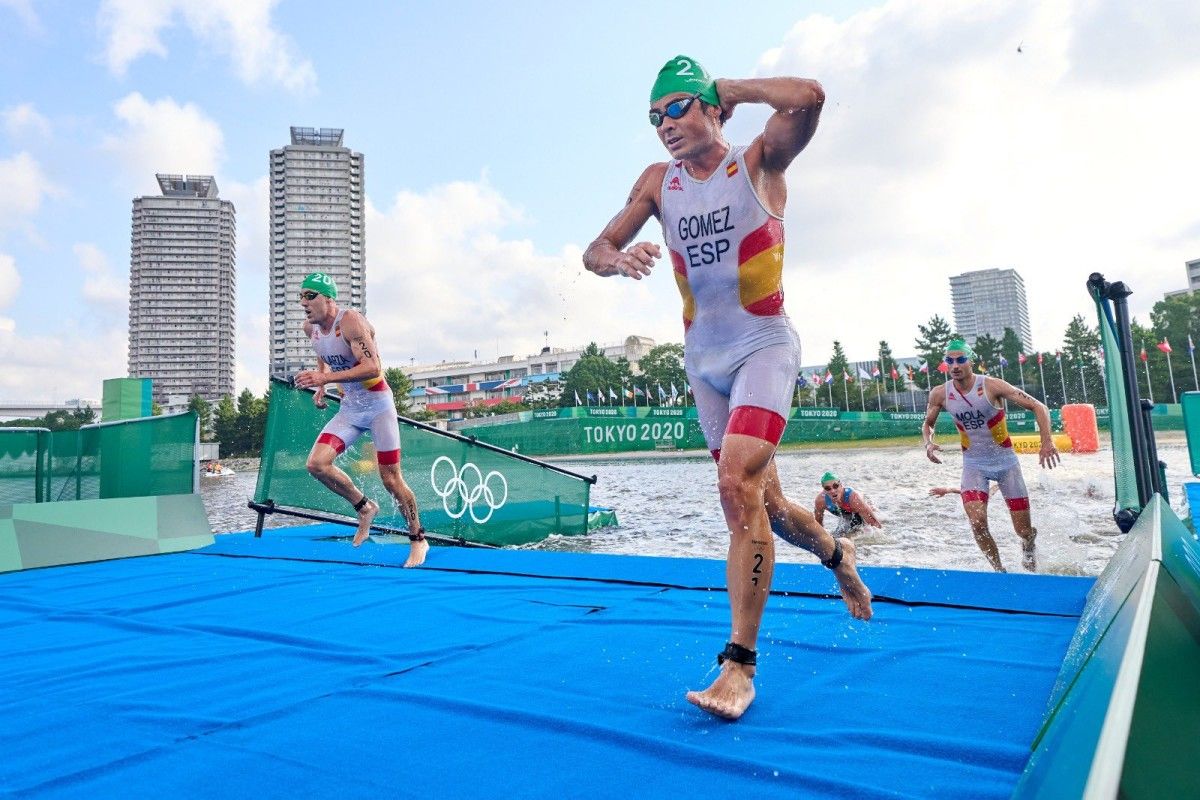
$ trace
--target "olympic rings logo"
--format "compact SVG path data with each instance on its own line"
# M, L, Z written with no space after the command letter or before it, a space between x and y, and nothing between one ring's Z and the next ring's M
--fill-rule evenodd
M454 461L445 455L433 461L430 478L432 490L442 499L444 510L451 519L458 519L469 512L472 520L479 524L486 523L496 511L504 505L508 498L507 480L499 471L491 470L485 477L477 465L471 462L465 462L461 468L457 468ZM439 466L443 461L450 467L450 473L443 482L438 479ZM476 506L481 500L487 511L481 516L476 513ZM451 509L451 499L456 496L461 503L456 511Z

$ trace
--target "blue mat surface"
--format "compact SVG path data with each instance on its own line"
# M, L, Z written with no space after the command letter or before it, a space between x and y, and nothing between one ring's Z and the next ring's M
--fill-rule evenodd
M605 797L629 793L637 796L872 797L1007 797L1015 786L1092 579L888 569L863 570L878 598L869 623L849 619L826 569L781 564L762 628L757 701L737 724L713 720L683 700L684 690L706 686L729 631L720 561L434 548L425 569L400 570L407 547L373 543L354 551L342 538L345 528L314 526L253 536L228 534L201 551L4 574L0 586L0 791L40 797L237 796Z

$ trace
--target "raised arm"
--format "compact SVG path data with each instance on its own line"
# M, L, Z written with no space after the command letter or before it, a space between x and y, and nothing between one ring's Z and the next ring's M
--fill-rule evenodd
M767 172L782 173L807 145L815 133L825 98L824 91L820 83L814 80L794 77L772 77L749 79L717 79L716 86L722 109L726 120L738 104L759 103L771 106L776 111L767 121L764 131L750 146L762 159L762 166Z
M943 449L933 441L936 423L937 419L943 408L945 392L945 384L936 387L930 392L926 415L922 427L922 437L926 455L933 463L943 463L936 455L936 451Z
M814 515L818 524L823 526L825 509L824 498L824 494L818 494L815 501L814 510Z
M643 275L649 275L656 259L661 257L660 247L650 242L640 242L625 250L627 245L651 217L659 218L659 195L667 164L660 163L649 166L635 183L624 208L615 215L600 234L586 249L583 255L583 262L586 269L600 276L624 275L640 280Z
M985 381L985 390L991 398L1006 399L1013 403L1034 413L1040 436L1039 462L1043 468L1052 468L1060 462L1060 456L1053 442L1052 429L1048 408L1044 404L1020 389L1003 380L989 376Z

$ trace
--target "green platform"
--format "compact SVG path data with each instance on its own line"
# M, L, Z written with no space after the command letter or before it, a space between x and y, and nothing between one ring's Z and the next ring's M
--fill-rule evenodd
M0 572L189 550L209 545L214 541L200 496L196 494L85 500L50 503L24 503L0 505Z

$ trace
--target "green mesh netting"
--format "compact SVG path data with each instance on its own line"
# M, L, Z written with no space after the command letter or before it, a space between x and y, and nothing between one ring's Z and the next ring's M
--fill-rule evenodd
M61 431L50 434L47 500L54 501L188 494L195 490L195 450L198 418L193 411L182 414L144 418L82 427L79 431Z
M538 541L552 534L581 535L588 530L589 484L583 477L500 452L452 435L400 420L403 475L416 496L422 526L434 533L492 545L513 545ZM307 472L305 460L320 430L337 411L336 401L323 410L314 407L311 394L275 380L271 388L267 427L254 501L351 516L347 502L320 484ZM365 494L379 502L382 509L374 524L404 530L408 526L378 478L373 447L368 433L336 461Z
M86 426L78 430L52 432L45 429L0 429L0 503L44 502L185 494L195 491L195 450L198 418L193 411L181 414Z
M1190 465L1193 475L1200 477L1200 391L1184 392L1181 398L1181 403L1189 452Z
M45 464L44 453L50 431L43 428L0 428L0 504L30 503L42 501L44 485L43 475Z
M1120 351L1114 324L1106 302L1094 289L1092 294L1097 307L1101 342L1105 355L1104 361L1105 377L1108 389L1109 423L1113 454L1116 509L1141 509L1138 491L1131 430Z

